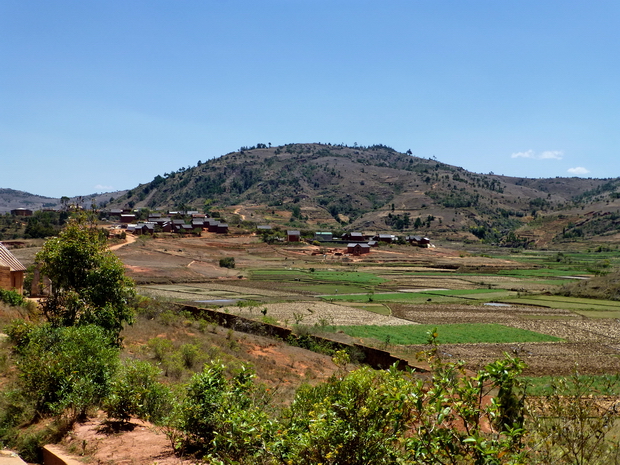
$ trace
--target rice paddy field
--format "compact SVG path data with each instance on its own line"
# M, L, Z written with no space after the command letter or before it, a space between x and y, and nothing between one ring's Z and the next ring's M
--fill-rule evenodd
M565 285L589 279L620 264L620 252L574 252L486 250L482 254L441 248L423 249L407 246L382 248L362 257L344 257L316 255L317 247L303 244L292 246L263 244L255 237L239 238L205 237L178 239L173 244L158 238L119 250L119 255L140 285L140 292L161 298L208 307L288 326L386 349L395 354L415 360L415 355L423 346L428 328L437 328L442 351L448 356L464 360L473 369L508 353L516 353L528 363L527 374L533 377L572 373L575 369L595 375L620 373L620 301L558 296L556 292ZM221 257L235 257L236 269L220 269L217 264Z

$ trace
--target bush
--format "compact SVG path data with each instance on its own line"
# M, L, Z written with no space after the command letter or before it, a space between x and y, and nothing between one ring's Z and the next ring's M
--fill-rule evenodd
M235 261L234 257L226 257L219 260L219 266L232 269L235 268Z
M264 405L258 401L260 390L252 381L255 374L244 368L233 378L227 379L224 375L224 367L220 365L212 365L192 377L187 389L186 397L181 407L178 425L184 436L186 444L209 452L211 457L219 457L226 458L226 463L245 463L250 464L261 463L261 458L267 456L266 443L270 440L273 433L273 425L264 409Z
M124 363L119 373L115 378L111 387L111 392L105 404L105 411L108 416L125 422L134 416L160 425L171 412L173 402L170 390L164 385L158 382L157 379L162 371L147 362L132 360Z
M89 408L100 405L110 391L112 377L116 370L119 350L111 345L111 341L102 328L92 325L78 327L56 328L46 324L34 328L21 337L21 344L17 348L20 377L19 387L22 394L33 403L35 411L43 415L53 414L57 415L69 410L70 417L76 418L84 417Z
M11 306L22 306L25 304L25 300L23 296L19 293L13 290L6 290L0 289L0 301L1 301Z

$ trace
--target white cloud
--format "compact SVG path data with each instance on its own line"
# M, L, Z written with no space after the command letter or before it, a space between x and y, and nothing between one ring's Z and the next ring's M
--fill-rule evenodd
M548 151L544 151L539 154L532 150L528 150L523 152L516 152L511 155L511 158L517 158L540 159L552 159L561 160L563 157L563 151L553 150Z
M535 154L533 150L529 150L525 152L517 152L512 154L511 157L514 158L535 158Z
M99 184L93 187L98 191L110 191L114 190L114 187L112 186L107 186Z
M561 160L563 157L563 152L561 151L543 151L539 158L544 159L554 159Z
M574 167L576 168L571 168L567 170L570 174L577 175L584 175L590 172L589 170L583 167Z

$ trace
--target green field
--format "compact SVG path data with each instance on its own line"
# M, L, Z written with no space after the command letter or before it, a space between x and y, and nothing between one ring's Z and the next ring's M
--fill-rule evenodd
M425 325L381 326L339 326L333 327L334 331L340 330L352 337L374 339L381 342L400 345L414 345L427 343L429 331L437 327L438 342L444 344L473 343L514 343L537 342L558 342L562 339L530 331L494 324L474 323L469 324Z
M360 285L339 283L328 283L284 282L274 282L274 288L299 292L304 292L317 295L330 294L356 294L367 293L368 289Z
M578 382L587 384L597 393L603 395L611 395L616 396L620 395L620 375L581 375L577 376ZM554 378L550 376L542 376L540 377L522 377L521 380L527 385L527 391L529 395L547 395L552 394L551 384ZM571 389L575 382L575 376L571 377L560 377L567 380L565 394L570 394Z

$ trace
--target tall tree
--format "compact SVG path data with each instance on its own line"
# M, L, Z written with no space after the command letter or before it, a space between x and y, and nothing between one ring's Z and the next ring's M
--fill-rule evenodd
M84 217L71 220L65 229L58 236L47 241L35 258L41 267L41 273L51 280L51 294L40 304L44 315L53 326L68 326L94 324L103 328L116 342L124 324L133 322L133 312L130 306L130 300L134 294L134 282L125 276L123 264L107 247L105 234L100 230L86 224Z

